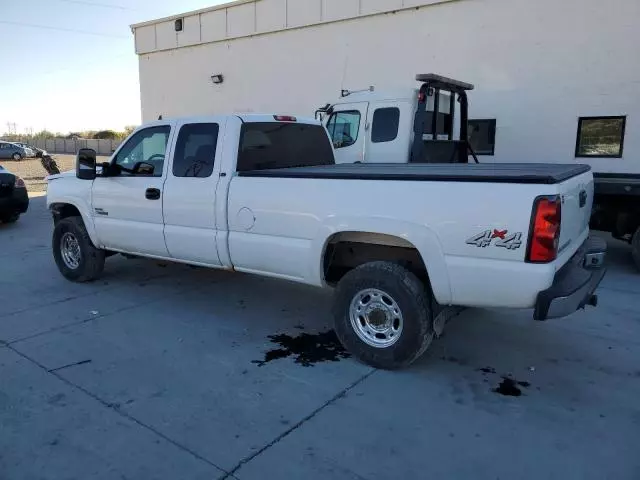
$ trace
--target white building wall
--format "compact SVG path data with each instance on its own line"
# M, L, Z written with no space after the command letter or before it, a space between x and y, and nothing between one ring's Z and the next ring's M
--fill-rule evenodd
M342 88L355 89L375 85L377 89L415 87L414 74L433 72L476 84L476 90L471 93L470 118L497 118L495 157L483 157L484 161L524 161L585 162L574 158L578 116L628 115L623 159L589 159L595 170L640 173L640 0L463 0L334 22L335 17L371 14L379 9L436 3L428 0L262 0L238 2L239 6L194 14L198 21L185 19L185 31L177 35L173 28L173 20L136 26L136 47L140 55L140 77L143 120L148 121L158 117L241 112L276 112L312 116L316 107L335 100ZM180 48L182 34L193 43L195 36L186 26L198 27L198 36L204 44ZM215 86L209 77L222 72L225 84ZM284 28L288 30L265 34L250 33ZM291 27L313 22L326 22L302 28Z

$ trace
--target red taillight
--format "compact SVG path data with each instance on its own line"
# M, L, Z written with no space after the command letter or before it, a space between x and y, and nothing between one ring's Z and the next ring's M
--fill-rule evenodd
M528 249L527 261L534 263L547 263L556 259L558 251L560 234L561 220L561 201L560 197L541 197L536 200L534 206L532 228Z
M277 121L284 122L297 122L297 121L296 117L292 116L278 115L274 115L274 119Z
M21 178L17 177L15 181L14 187L17 188L26 188L26 186L24 180Z

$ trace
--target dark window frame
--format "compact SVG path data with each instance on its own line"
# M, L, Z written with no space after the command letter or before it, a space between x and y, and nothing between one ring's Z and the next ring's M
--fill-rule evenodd
M372 116L371 127L371 143L388 143L397 140L399 134L400 120L400 109L397 107L390 107L380 107L375 109ZM395 134L393 138L388 138L384 137L384 140L379 140L375 139L374 134L376 115L379 112L384 110L395 110L397 113L397 122Z
M343 110L332 112L326 124L326 128L329 134L330 139L335 149L347 148L356 144L359 137L360 131L360 127L362 120L362 113L358 110ZM337 147L335 145L333 136L329 129L330 124L332 119L340 114L358 114L358 121L356 134L355 138L352 138L352 143L351 143Z
M488 151L480 152L474 150L474 153L479 156L495 156L495 152L497 133L497 118L473 118L467 120L469 134L471 131L470 127L472 122L489 122L490 126L490 132L493 131L493 136L491 146L491 150L489 154ZM473 147L469 141L469 145L473 148Z
M623 158L627 115L618 115L616 116L587 116L579 117L577 131L575 149L575 158ZM601 120L622 120L621 136L619 146L619 153L610 155L604 154L591 155L587 154L581 154L580 151L581 138L583 123L585 121L594 120L594 121Z
M182 124L177 132L175 147L172 162L171 170L173 178L191 178L206 179L211 177L215 168L215 158L217 154L217 148L220 137L220 124L217 122L191 122ZM180 154L184 155L184 151L180 152L179 148L184 147L186 150L186 142L183 147L180 143L183 132L183 129L195 126L200 126L198 127L206 126L213 129L215 128L215 143L213 147L214 148L213 163L207 176L197 175L180 175L176 174L176 168L178 155ZM187 132L187 135L191 134L193 132ZM191 168L191 167L184 172L188 172ZM193 173L196 173L195 168Z

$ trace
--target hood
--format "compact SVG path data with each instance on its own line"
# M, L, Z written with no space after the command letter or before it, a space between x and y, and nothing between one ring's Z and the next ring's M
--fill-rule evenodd
M68 170L70 171L66 171L59 174L51 175L44 178L47 182L62 178L70 177L74 177L76 173L75 170Z

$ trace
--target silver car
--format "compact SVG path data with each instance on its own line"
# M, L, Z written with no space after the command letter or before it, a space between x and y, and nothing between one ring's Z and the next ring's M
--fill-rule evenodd
M9 159L20 160L34 155L33 151L12 143L0 141L0 159Z
M14 144L23 148L24 148L27 153L26 157L37 157L36 152L37 154L35 147L33 147L27 144L19 142L13 142Z

